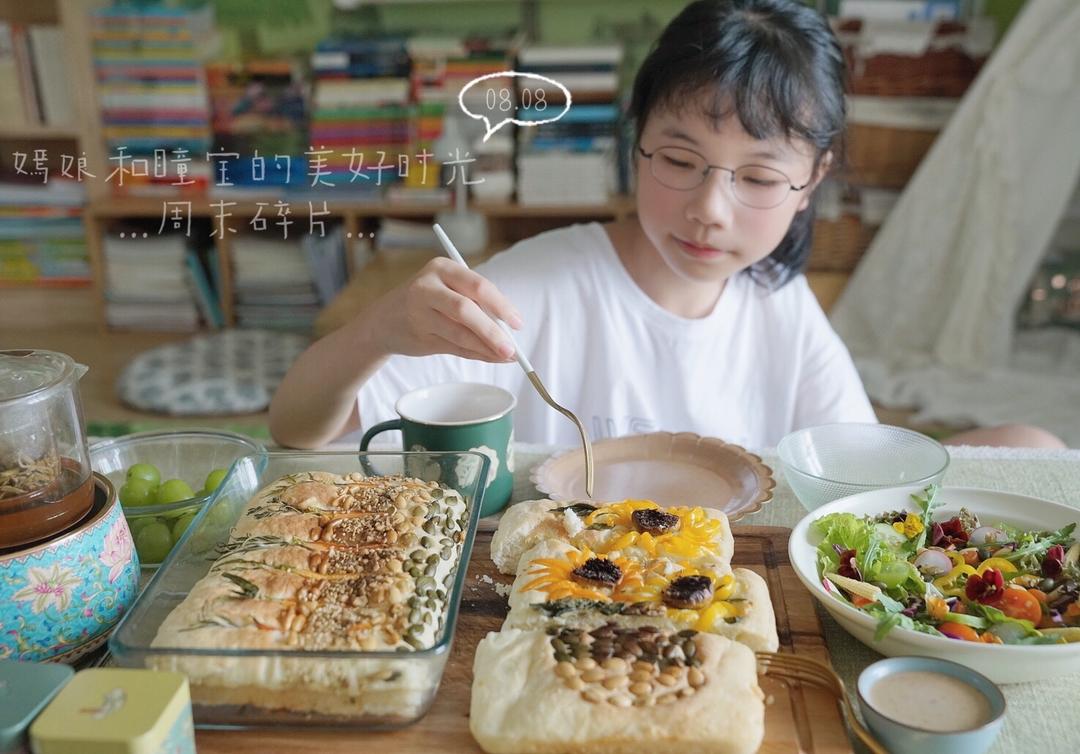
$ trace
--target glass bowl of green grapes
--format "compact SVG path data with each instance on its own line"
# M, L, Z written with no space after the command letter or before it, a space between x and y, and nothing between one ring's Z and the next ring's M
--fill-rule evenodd
M93 470L109 478L117 490L119 499L133 537L141 565L150 568L159 566L182 536L194 518L212 497L235 459L264 450L260 444L244 435L216 430L184 430L143 432L101 441L90 447L90 460Z

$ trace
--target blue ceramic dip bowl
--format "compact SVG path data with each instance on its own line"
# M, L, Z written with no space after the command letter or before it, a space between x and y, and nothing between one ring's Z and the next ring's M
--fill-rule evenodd
M865 723L892 754L981 754L993 744L1004 722L1006 702L999 688L983 675L962 665L942 659L923 657L892 657L873 663L860 674L857 684L858 703Z

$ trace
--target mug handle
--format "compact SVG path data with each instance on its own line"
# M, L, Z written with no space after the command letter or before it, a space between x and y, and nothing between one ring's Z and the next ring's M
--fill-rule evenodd
M359 448L360 452L366 452L370 443L376 435L385 431L402 429L402 422L399 418L379 423L368 429L364 434L361 440Z
M362 454L366 452L371 441L377 434L387 431L402 428L402 423L400 419L396 419L387 421L374 425L365 432L361 440L358 453ZM365 473L369 476L377 476L379 475L366 456L360 455L360 461Z

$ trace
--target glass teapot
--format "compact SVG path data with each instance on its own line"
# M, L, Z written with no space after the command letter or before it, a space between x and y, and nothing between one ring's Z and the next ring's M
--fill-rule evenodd
M0 350L0 549L13 548L47 539L66 530L86 516L93 504L93 481L77 382L88 369L62 353L39 350Z

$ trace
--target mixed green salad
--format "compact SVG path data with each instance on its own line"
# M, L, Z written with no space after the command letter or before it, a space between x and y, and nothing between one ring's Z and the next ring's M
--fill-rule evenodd
M928 634L975 642L1021 645L1080 642L1080 542L1074 536L1075 522L1056 531L1025 531L1000 522L984 526L974 513L962 508L958 515L947 518L934 515L940 504L936 486L912 496L918 512L898 511L863 517L848 513L832 513L814 521L811 527L823 537L817 551L818 573L828 594L873 616L877 621L876 641L898 626Z

